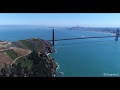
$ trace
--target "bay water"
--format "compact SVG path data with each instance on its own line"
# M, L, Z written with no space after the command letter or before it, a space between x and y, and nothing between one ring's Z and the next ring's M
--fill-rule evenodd
M51 57L55 59L55 60L59 66L56 73L56 77L104 77L115 76L119 77L120 73L120 43L119 39L118 41L113 40L116 38L112 37L110 38L99 38L85 39L71 40L59 41L55 41L55 45L54 48L56 51L56 53L50 54ZM46 40L51 40L52 38L52 28L48 27L38 26L0 26L0 40L6 40L11 42L15 41L20 40L31 38L40 38ZM72 38L84 37L93 36L109 36L112 34L100 32L91 32L76 30L68 30L64 28L60 27L58 28L54 28L55 30L55 39ZM64 75L62 76L59 75L59 72L63 72Z

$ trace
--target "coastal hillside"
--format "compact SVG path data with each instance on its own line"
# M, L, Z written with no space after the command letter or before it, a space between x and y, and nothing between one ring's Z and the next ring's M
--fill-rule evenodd
M5 63L8 64L12 63L13 61L8 55L6 52L0 52L0 67L4 66Z
M37 52L42 52L46 53L55 52L55 50L53 48L52 44L51 44L47 41L41 39L35 38L30 38L32 39L20 40L16 42L14 42L10 45L13 47L21 48L25 49L30 50L34 51L33 50Z
M21 40L14 42L11 43L10 49L4 50L3 49L0 53L0 63L1 67L0 70L0 76L3 77L54 77L56 71L57 65L53 59L48 56L47 57L47 53L51 53L55 51L53 48L53 46L47 41L39 39L32 38L32 39Z
M69 27L65 28L69 30L74 30L87 31L92 31L103 32L116 33L117 28L103 27L86 27L74 26L75 27L71 27L67 28Z
M18 58L28 55L30 52L31 54L31 50L24 49L20 48L13 47L12 49L8 49L3 51L0 51L0 67L4 66L6 64L10 64L14 63L17 59Z

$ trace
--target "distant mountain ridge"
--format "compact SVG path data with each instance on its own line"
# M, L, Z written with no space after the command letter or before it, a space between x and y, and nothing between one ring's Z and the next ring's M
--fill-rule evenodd
M71 30L75 30L88 31L95 31L104 32L115 33L117 29L118 28L112 27L85 27L75 26L73 27L69 27L68 29L68 27L65 29Z

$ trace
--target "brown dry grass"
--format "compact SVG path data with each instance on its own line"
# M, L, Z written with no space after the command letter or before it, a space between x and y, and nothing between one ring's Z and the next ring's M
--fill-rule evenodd
M16 59L14 60L10 59L10 58L7 54L6 52L0 52L0 66L2 66L6 64L4 63L9 64L11 64L16 61ZM26 49L18 48L14 47L13 49L18 55L18 57L21 57L29 54L30 52L31 54L31 51Z
M13 50L19 55L17 56L22 56L26 55L30 52L32 51L30 50L19 48L14 47Z
M7 64L9 64L13 62L14 61L10 59L6 52L2 52L2 54L0 51L0 66L2 66L6 63Z
M31 53L33 51L29 50L20 48L13 48L13 49L18 55L18 56L11 64L11 65L17 61L15 60L19 60L18 59Z

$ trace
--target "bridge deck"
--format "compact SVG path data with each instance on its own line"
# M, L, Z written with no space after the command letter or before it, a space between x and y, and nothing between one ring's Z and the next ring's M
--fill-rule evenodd
M85 39L94 38L106 38L113 37L117 37L115 36L95 36L93 37L86 37L74 38L70 38L62 39L58 39L54 40L55 41L58 41L69 40L81 39ZM48 40L49 41L53 41L53 40Z

